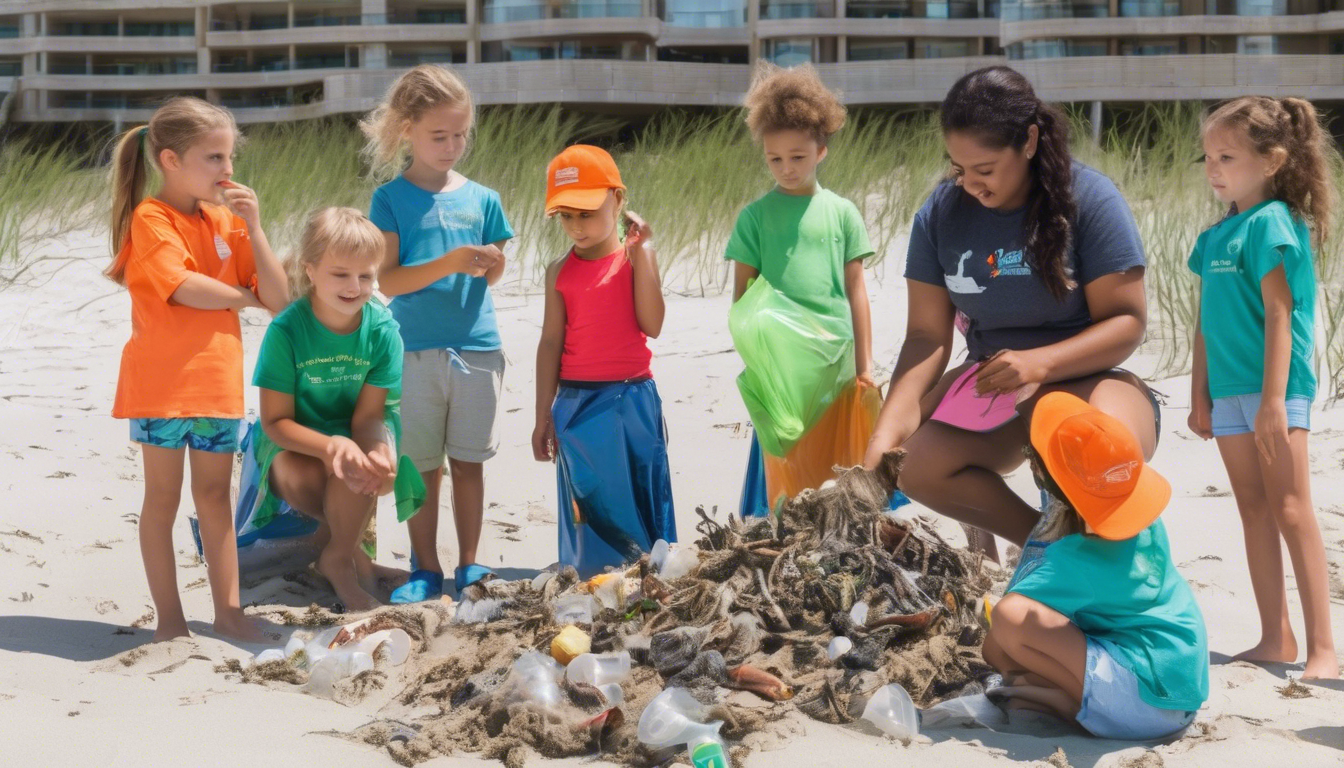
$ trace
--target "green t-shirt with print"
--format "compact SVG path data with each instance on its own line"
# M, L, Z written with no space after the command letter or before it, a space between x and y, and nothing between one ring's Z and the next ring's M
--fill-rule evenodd
M1188 262L1190 269L1201 276L1201 323L1205 346L1210 394L1214 399L1259 393L1263 390L1265 350L1265 309L1260 281L1281 264L1292 295L1291 332L1291 354L1286 395L1314 398L1317 384L1313 368L1316 283L1309 228L1282 201L1270 200L1221 221L1200 235Z
M829 316L850 319L851 313L845 289L845 264L874 253L860 213L852 202L820 187L814 195L790 195L776 188L748 205L739 215L725 252L726 259L752 266L778 291L808 308Z
M400 442L399 410L403 356L403 346L398 327L389 310L373 299L363 307L360 328L348 334L338 334L330 330L314 316L309 297L297 300L273 319L263 339L253 377L254 386L292 395L295 402L295 420L301 425L329 435L350 436L350 422L360 393L365 384L388 390L385 408L386 420Z

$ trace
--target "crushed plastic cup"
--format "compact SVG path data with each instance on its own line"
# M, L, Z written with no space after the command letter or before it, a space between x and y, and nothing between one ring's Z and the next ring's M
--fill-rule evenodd
M663 539L659 539L654 544L650 551L649 558L649 567L656 573L660 572L666 562L669 553L670 547L667 541Z
M370 654L359 651L354 651L349 658L349 676L353 677L364 672L374 669L374 659Z
M691 546L680 546L670 553L659 575L665 581L674 581L688 575L699 563L698 549Z
M534 578L531 583L531 589L538 592L542 591L546 585L556 574L550 571L543 571Z
M291 658L301 651L305 649L305 643L302 638L295 636L291 636L284 649L285 658Z
M357 651L368 655L371 659L376 657L380 650L384 652L389 663L394 666L398 666L404 663L409 655L411 643L409 635L403 629L395 628L373 633L362 639L356 646Z
M853 648L853 643L848 637L842 636L837 636L828 644L827 655L829 660L834 661L848 653Z
M861 627L866 625L869 611L869 607L867 603L863 601L859 601L854 604L851 609L849 615L854 625Z
M641 742L652 747L661 748L693 743L703 739L717 739L723 721L715 721L707 723L700 722L706 715L706 709L684 689L673 687L665 690L656 696L645 708L638 723L637 736Z
M909 694L901 685L893 683L878 690L865 706L862 717L883 732L902 740L908 740L918 735L919 729L919 715Z
M1008 719L1006 713L990 700L984 693L967 695L943 701L923 711L920 716L920 725L927 730L932 730L971 726L976 725L994 729L1007 725Z
M548 709L557 707L561 699L561 691L558 683L561 667L553 658L536 651L528 651L518 658L513 664L508 682L515 700L527 701Z
M618 653L600 654L585 653L574 658L567 667L565 674L568 679L577 683L584 683L601 688L606 685L622 683L631 671L631 659L629 653L623 651Z
M591 624L597 607L595 599L591 595L583 594L568 594L556 599L553 606L555 624Z
M627 595L625 580L623 574L609 574L593 589L593 597L599 602L602 607L623 612L625 607Z
M460 602L452 620L456 624L467 624L486 623L498 617L502 610L503 602L498 599L489 598L480 600L468 600Z

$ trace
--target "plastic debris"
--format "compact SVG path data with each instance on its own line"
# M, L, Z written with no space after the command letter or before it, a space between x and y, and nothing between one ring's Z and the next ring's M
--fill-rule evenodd
M562 665L567 665L577 657L588 653L591 649L591 639L588 634L573 625L569 625L563 628L552 641L550 648L552 657Z
M834 661L843 656L851 650L853 646L853 642L848 637L842 636L837 636L828 644L827 655L829 660Z
M869 700L862 714L862 719L871 723L881 731L903 741L907 741L919 734L919 715L907 691L901 685L893 683L882 688Z

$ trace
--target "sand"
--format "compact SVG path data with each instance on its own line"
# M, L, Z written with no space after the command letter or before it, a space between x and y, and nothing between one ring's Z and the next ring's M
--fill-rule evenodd
M179 549L179 583L194 638L149 646L153 622L135 534L142 488L138 450L127 440L127 426L109 416L122 344L129 334L129 298L99 275L106 253L101 233L89 231L43 247L42 255L73 256L0 293L0 601L0 708L6 765L396 765L387 752L348 735L382 716L399 690L377 689L351 706L217 672L231 660L244 661L264 646L242 646L210 636L210 595L189 532L190 496L185 493L175 533ZM1154 766L1292 765L1298 767L1344 764L1343 685L1289 685L1301 666L1218 663L1212 670L1210 699L1187 736L1167 745L1101 741L1073 731L1022 726L1019 734L970 729L930 733L909 746L853 728L788 717L753 742L747 766L957 765ZM654 342L655 369L670 426L670 452L680 537L694 538L695 506L717 507L719 520L736 507L748 448L745 412L733 382L740 366L726 328L727 297L669 296L665 336ZM1258 630L1235 505L1215 445L1196 440L1187 430L1188 378L1157 382L1166 399L1163 441L1153 464L1172 481L1175 496L1165 516L1175 556L1204 610L1215 663L1256 642ZM534 351L542 314L542 300L507 281L495 295L509 364L499 422L500 454L486 465L487 503L483 559L507 578L530 576L556 560L555 471L531 458ZM1313 415L1313 490L1331 564L1334 603L1344 603L1344 410L1320 407ZM291 622L302 622L310 604L331 605L334 598L321 582L294 565L301 552L250 553L241 588L245 604L286 608ZM902 337L906 311L900 259L895 257L869 274L878 373L889 371ZM380 560L406 568L407 538L385 504L379 515ZM250 312L244 316L244 343L251 359L264 332L265 316ZM428 766L500 765L471 756L455 755L423 763ZM440 537L442 555L453 562L456 544L449 524ZM606 765L589 759L549 761L533 756L529 765ZM1034 495L1025 469L1010 480L1025 497ZM1302 622L1291 576L1288 594L1300 639ZM1131 366L1147 374L1156 356L1141 353ZM277 623L272 645L282 645L294 628ZM1344 610L1335 605L1335 635L1344 637ZM248 407L256 409L256 390L248 388ZM956 539L957 527L943 522L940 528Z

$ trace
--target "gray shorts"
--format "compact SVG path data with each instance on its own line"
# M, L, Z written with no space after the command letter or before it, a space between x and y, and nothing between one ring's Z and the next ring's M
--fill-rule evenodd
M495 425L505 366L503 350L456 352L452 350L434 349L404 353L402 392L403 450L420 472L433 471L443 465L444 457L465 462L480 463L494 456L499 445Z

